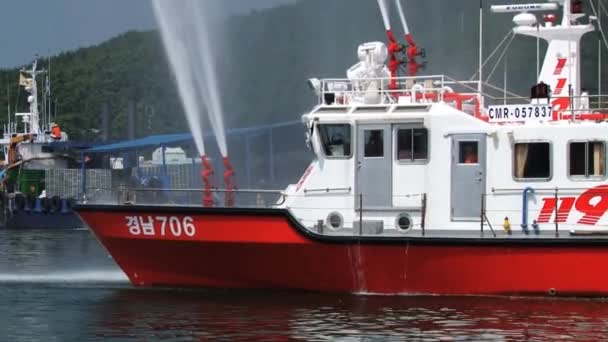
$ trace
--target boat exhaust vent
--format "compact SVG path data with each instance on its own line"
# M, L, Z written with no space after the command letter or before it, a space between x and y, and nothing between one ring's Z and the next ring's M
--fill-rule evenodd
M395 225L398 229L404 232L410 230L413 225L413 221L410 215L406 213L400 213L396 218Z
M329 228L333 230L337 230L343 227L344 221L343 216L338 212L331 212L327 217L326 221Z

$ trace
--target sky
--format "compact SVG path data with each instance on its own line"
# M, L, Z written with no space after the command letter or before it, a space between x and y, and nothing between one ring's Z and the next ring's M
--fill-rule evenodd
M150 0L0 0L0 68L10 68L30 63L36 54L47 56L64 51L97 44L128 30L147 30L156 28L155 21ZM297 0L199 0L203 1L221 1L227 14L236 14L269 7Z

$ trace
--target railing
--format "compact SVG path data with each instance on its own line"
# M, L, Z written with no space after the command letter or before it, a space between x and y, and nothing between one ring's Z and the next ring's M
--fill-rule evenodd
M303 194L289 194L292 202L286 203L288 195L282 190L262 190L238 189L230 191L223 189L213 189L214 207L227 207L224 195L232 191L235 201L234 207L263 208L283 206L293 211L297 219L310 230L323 234L350 236L384 235L388 234L399 235L420 229L419 234L425 235L427 200L427 194L405 194L392 196L392 201L396 198L409 199L410 206L395 207L391 203L384 207L379 207L367 205L366 196L362 194L351 194L352 188L321 188L317 189L309 189ZM105 188L94 187L86 189L85 193L80 200L80 204L151 205L174 205L203 207L204 190L200 189L129 188ZM332 226L327 215L332 213L339 213L341 221L336 228ZM396 214L407 214L409 222L407 228L400 227ZM371 221L383 220L380 232L372 232L373 228L368 227ZM325 200L325 204L318 204L321 199ZM390 212L389 216L377 213Z
M511 226L509 216L514 217L521 215L520 225L524 234L528 235L530 231L529 227L531 226L535 235L539 235L541 231L540 226L544 224L553 226L554 236L559 238L562 226L573 228L569 235L596 235L602 233L608 234L608 230L604 231L608 226L599 222L607 210L608 205L603 205L608 199L608 189L595 187L553 187L537 188L527 187L525 188L492 188L490 193L481 195L480 228L482 236L485 224L492 228L489 217L505 216L503 227ZM489 196L520 195L522 199L521 207L505 207L505 200L494 201L500 205L489 209L487 205ZM528 203L532 195L543 195L543 201L536 210L529 210ZM576 223L568 222L574 210L583 215ZM581 225L587 229L580 230ZM599 196L599 202L594 202Z
M608 95L602 94L589 95L565 96L557 96L546 98L537 99L539 104L549 104L556 101L565 100L564 102L570 104L565 108L560 108L558 111L562 117L569 118L574 114L576 120L576 114L608 113ZM530 98L518 96L504 96L500 97L484 95L485 99L486 105L524 104L530 104Z
M320 80L319 104L348 105L352 103L369 104L387 104L396 103L399 96L405 96L406 91L414 95L414 99L418 96L419 98L422 94L433 93L437 95L432 99L429 97L427 102L443 101L443 94L451 91L446 82L447 78L443 75L400 77L396 78L398 87L394 90L389 87L390 78L380 78L348 79L344 78L324 79ZM369 95L379 95L375 102L369 102ZM369 88L375 85L373 89Z
M125 188L88 188L81 198L79 203L88 204L112 204L127 205L131 204L150 205L184 205L201 206L203 202L203 197L206 191L202 189L176 189L154 188ZM231 193L234 197L234 206L245 207L255 207L264 208L278 206L285 202L285 196L282 190L263 190L241 189L228 190L224 189L212 189L211 191L213 198L214 206L221 207L227 207L227 203L226 194Z
M470 114L483 115L484 106L493 105L518 104L530 104L530 97L519 95L488 83L483 83L480 91L479 81L459 81L443 75L431 75L429 76L396 77L397 86L394 90L389 87L391 78L378 78L358 79L336 78L320 80L319 104L334 106L367 105L391 105L397 103L431 103L444 102L450 104ZM561 99L568 100L563 102L568 104L567 108L559 108L560 119L576 119L582 114L587 114L581 119L594 119L588 114L597 114L608 113L608 95L599 95L556 96L546 99L539 99L539 103L550 103ZM608 119L608 116L596 115L598 120ZM474 110L468 110L463 106L473 106Z
M303 191L305 194L312 193L322 193L341 192L345 192L350 193L352 189L351 187L333 188L328 188L330 187L326 188L304 188Z

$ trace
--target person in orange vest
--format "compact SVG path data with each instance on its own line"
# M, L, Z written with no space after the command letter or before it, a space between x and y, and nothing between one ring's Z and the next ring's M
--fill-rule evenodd
M52 123L51 126L51 137L56 140L60 140L61 138L61 130L58 124L54 123Z
M475 150L470 146L466 146L465 149L465 156L464 163L467 164L477 164L478 162L478 158L476 150Z

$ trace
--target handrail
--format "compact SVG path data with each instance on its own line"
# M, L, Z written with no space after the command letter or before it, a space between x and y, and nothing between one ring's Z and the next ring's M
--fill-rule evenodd
M341 188L318 188L306 189L308 188L303 189L303 191L305 194L309 192L323 192L327 193L331 192L346 191L351 192L352 188L350 187L347 188L345 187Z
M162 191L185 192L191 192L195 193L200 192L204 192L204 189L194 188L148 188L126 187L111 188L95 187L89 187L85 190L118 190L122 191L126 190L143 191ZM254 193L270 193L283 194L284 190L253 189L241 189L237 188L229 190L228 189L212 188L211 191L220 193L229 192Z
M494 92L500 92L510 96L496 96L484 91L480 92L478 87L479 81L460 81L444 75L431 75L427 76L406 76L393 78L387 77L364 78L360 79L338 78L328 78L320 80L321 84L319 95L319 103L324 104L326 94L335 94L339 96L329 106L342 106L353 101L358 102L360 97L371 91L360 85L369 82L378 82L378 92L380 99L378 103L370 103L365 105L389 105L396 104L396 95L412 96L412 103L430 103L443 102L446 91L452 91L449 86L456 85L471 92L455 90L453 92L466 96L477 96L479 101L495 102L529 104L529 98L501 88L490 83L482 82L483 86ZM595 114L599 111L608 111L608 107L603 109L602 103L608 103L608 101L602 101L602 98L608 98L608 95L600 94L587 94L572 96L552 96L548 100L567 98L577 103L568 108L558 111L567 117L570 113L575 120L577 113L586 113ZM384 84L395 79L400 87L392 90ZM330 89L329 84L341 84L340 88ZM407 81L412 81L418 86L408 87ZM585 103L585 108L581 108L580 103ZM581 119L591 119L587 117Z
M88 203L91 199L95 199L97 194L106 195L105 199L111 199L117 203L125 202L132 202L132 200L137 200L137 194L150 193L160 193L169 195L174 194L185 194L189 195L196 194L202 194L206 191L204 189L184 188L147 188L125 187L106 188L102 187L87 187L79 200L84 203ZM235 195L242 194L253 194L258 196L265 195L275 195L279 196L279 200L271 204L277 206L284 204L286 200L287 194L282 190L250 189L226 189L212 188L211 193L230 193ZM144 198L144 202L151 198ZM168 199L167 203L171 203ZM248 199L254 199L252 197Z
M571 188L567 187L551 187L549 188L534 188L535 191L549 191L553 192L557 189L563 191L582 191L589 190L589 187L582 187L578 188L574 187ZM499 192L521 192L525 190L525 188L521 187L523 188L491 188L492 193ZM491 194L487 194L485 195L489 195Z

